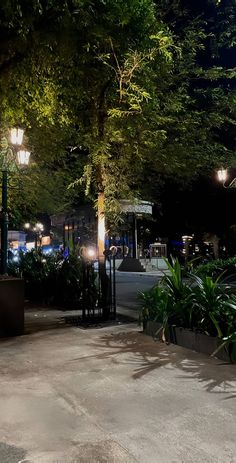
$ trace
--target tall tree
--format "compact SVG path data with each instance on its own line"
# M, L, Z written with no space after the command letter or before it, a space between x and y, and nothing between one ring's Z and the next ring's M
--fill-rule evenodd
M222 60L222 53L234 46L234 1L196 3L185 0L159 0L99 1L95 3L88 0L65 2L33 2L28 14L24 9L24 1L17 2L18 7L14 12L4 7L0 26L7 43L0 56L0 70L1 104L3 119L9 124L21 121L29 127L30 139L34 142L36 163L46 172L53 168L56 177L63 178L55 172L61 170L66 172L65 183L74 183L75 188L70 191L70 198L77 189L75 179L81 177L81 166L85 165L83 178L86 192L90 192L93 197L96 191L105 192L107 209L116 214L119 197L142 194L155 200L158 176L172 175L185 179L193 177L200 170L209 169L226 159L231 163L234 153L233 137L235 122L235 112L234 108L235 90L233 85L235 72L233 65L230 70ZM147 173L152 182L142 182Z

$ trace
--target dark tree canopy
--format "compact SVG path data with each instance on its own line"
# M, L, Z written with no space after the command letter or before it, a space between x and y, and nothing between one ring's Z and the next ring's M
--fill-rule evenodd
M221 164L235 165L235 45L236 35L235 0L194 2L189 0L110 0L32 1L29 7L26 1L5 2L0 8L0 97L2 129L20 123L27 128L28 141L32 148L34 163L25 175L21 193L11 199L16 213L20 209L26 215L42 211L51 212L75 205L84 198L84 193L95 199L97 190L105 192L107 210L116 215L118 199L141 196L156 201L158 197L158 185L171 178L183 183L190 182L199 174L210 172Z

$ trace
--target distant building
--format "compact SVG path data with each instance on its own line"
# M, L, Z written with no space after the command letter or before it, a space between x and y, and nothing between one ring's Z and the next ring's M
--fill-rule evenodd
M53 234L53 241L56 243L63 243L65 247L67 246L74 247L77 245L85 245L96 242L97 232L97 226L96 213L92 206L88 205L85 205L74 211L71 211L54 215L51 216L51 227Z
M51 227L53 234L53 238L54 244L63 243L64 247L74 248L78 245L80 246L93 245L97 243L97 221L96 212L91 205L84 205L75 210L53 215L51 217ZM144 252L144 243L138 243L138 223L142 222L143 218L150 219L152 215L152 203L138 200L135 204L128 200L125 200L121 202L121 209L124 215L124 220L122 224L112 231L108 230L106 241L106 247L108 248L112 245L118 247L118 253L121 258L127 255L131 257L141 257Z
M13 249L17 249L25 246L26 240L26 233L22 231L10 230L8 230L8 239L9 247Z

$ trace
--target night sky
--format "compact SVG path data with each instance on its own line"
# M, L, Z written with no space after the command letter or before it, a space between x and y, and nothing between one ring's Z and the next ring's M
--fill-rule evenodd
M210 232L215 233L222 237L226 235L230 227L236 223L236 189L225 189L217 180L216 172L212 172L211 176L207 173L205 177L200 177L193 183L185 189L172 181L167 182L161 194L160 199L161 207L154 209L154 214L156 221L154 228L157 235L162 236L174 237L193 233L201 235L205 232ZM223 11L227 5L232 5L232 0L222 0L219 6L216 8L214 1L198 0L181 0L182 9L187 8L190 14L193 18L199 15L206 18L212 17L213 21L210 24L217 27L216 14L217 8ZM201 66L206 68L212 65L221 66L228 68L236 67L236 51L235 47L228 49L222 49L219 55L212 58L210 50L210 41L208 47L198 55L198 61ZM236 142L235 131L227 129L225 132L221 131L220 136L224 144L230 149L236 150ZM208 82L207 85L221 85L222 87L230 85L231 88L236 88L236 79L231 79L231 81L223 82ZM230 182L236 175L236 170L231 169L228 173ZM206 85L207 83L199 81L198 86ZM181 27L181 23L174 27ZM209 24L209 32L211 27Z
M156 228L161 236L169 236L177 234L181 235L186 234L210 232L223 235L231 225L236 224L236 189L225 189L222 185L218 183L215 174L210 178L201 178L194 183L191 190L186 190L182 189L176 190L176 185L170 183L163 193L161 198L162 206L161 210L156 210L154 212L157 222Z

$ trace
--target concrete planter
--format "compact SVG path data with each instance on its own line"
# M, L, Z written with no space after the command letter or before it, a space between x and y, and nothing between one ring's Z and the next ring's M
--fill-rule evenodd
M177 345L190 349L195 350L195 333L192 331L188 329L184 329L180 327L174 327L175 333L175 340Z
M199 332L195 332L191 330L179 327L173 326L169 326L167 330L166 337L168 341L183 347L202 353L210 355L215 351L222 341L218 338L209 336ZM154 321L147 321L144 330L145 334L155 337L157 331L161 326L161 324ZM230 360L228 352L226 348L222 348L216 355L216 357L224 361L230 362ZM160 335L157 335L158 339L161 339Z
M147 321L144 327L144 330L145 334L158 338L160 340L162 340L162 332L161 327L162 329L162 324L155 321ZM165 331L165 333L166 341L169 342L175 343L175 333L172 326L168 326Z
M156 337L160 338L160 332L158 335L156 334L157 332L162 326L161 324L155 321L147 321L144 326L144 330L145 334L149 335L153 337L158 336Z
M13 336L20 335L24 333L24 279L10 278L0 279L0 336Z
M190 330L179 327L175 327L176 340L176 344L196 351L202 353L210 355L217 349L222 342L218 337L214 337L198 332L194 332ZM216 352L216 357L222 360L226 361L230 361L229 355L227 349L223 347L217 354Z

